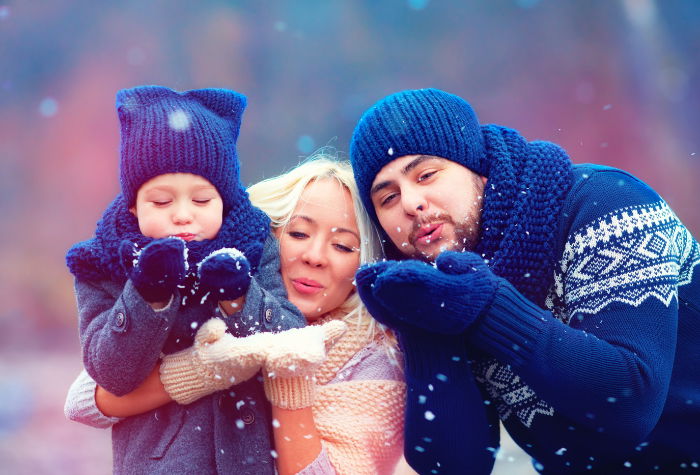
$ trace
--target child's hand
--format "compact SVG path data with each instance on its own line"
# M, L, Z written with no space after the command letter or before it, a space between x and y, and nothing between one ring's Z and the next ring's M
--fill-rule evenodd
M206 291L211 292L211 296L219 301L234 300L244 295L247 291L251 280L249 263L244 254L234 248L225 248L213 252L198 264L200 287Z
M121 243L120 251L123 262L128 262L130 256L134 266L126 266L128 277L144 299L150 303L168 301L184 278L187 270L187 265L185 257L185 242L178 238L164 238L153 241L139 251L133 243L127 240Z

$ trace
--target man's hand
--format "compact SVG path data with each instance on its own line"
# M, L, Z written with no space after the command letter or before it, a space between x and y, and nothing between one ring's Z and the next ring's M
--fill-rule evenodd
M399 263L395 261L380 261L375 263L362 265L356 273L355 280L358 293L367 310L375 320L395 331L414 330L401 319L395 316L394 312L386 308L375 295L374 290L376 281L378 277Z
M474 253L445 251L439 255L434 266L415 260L410 260L398 262L390 261L383 263L370 288L372 297L368 299L373 307L378 305L388 325L401 331L401 326L406 325L422 329L433 333L456 334L464 332L474 321L478 319L490 304L500 280L486 265L480 257ZM367 290L359 292L361 297L365 302ZM388 312L390 317L386 318Z

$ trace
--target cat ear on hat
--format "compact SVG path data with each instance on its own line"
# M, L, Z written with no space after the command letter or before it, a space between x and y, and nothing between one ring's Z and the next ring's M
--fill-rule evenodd
M129 124L134 112L166 97L176 95L177 92L169 88L162 86L153 86L141 86L119 90L116 95L116 106L120 120L124 124Z
M230 90L210 88L188 91L183 95L193 98L203 105L208 109L222 118L227 119L231 122L233 136L233 140L236 141L239 135L242 115L247 105L247 99L243 94Z

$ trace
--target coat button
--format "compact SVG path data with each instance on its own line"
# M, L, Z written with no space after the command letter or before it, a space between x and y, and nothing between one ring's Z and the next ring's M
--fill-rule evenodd
M246 411L242 414L241 419L244 423L244 424L249 425L253 423L255 419L254 415L251 411Z
M265 320L269 323L271 322L272 318L272 309L268 308L265 312Z
M119 311L116 315L116 325L119 327L123 327L125 323L125 317L124 313L120 312Z

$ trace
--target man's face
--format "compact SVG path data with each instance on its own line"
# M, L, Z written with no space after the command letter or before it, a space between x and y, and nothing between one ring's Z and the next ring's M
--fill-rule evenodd
M424 155L408 155L397 158L382 168L373 181L371 189L371 199L380 224L395 245L404 255L426 261L433 261L442 250L472 250L478 241L483 192L486 179L457 163L440 157Z

